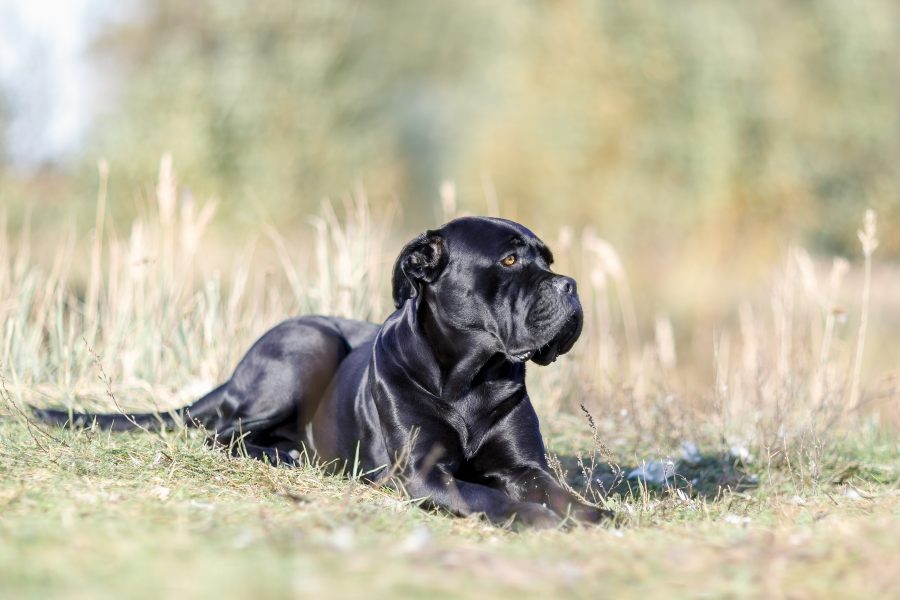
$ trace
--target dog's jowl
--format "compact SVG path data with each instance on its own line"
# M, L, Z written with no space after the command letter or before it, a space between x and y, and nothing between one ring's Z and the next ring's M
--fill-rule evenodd
M273 463L292 464L300 451L339 470L351 465L375 481L388 474L398 477L412 497L427 497L432 504L462 515L481 513L496 523L511 521L536 526L557 526L565 515L584 522L596 522L608 514L565 490L550 473L536 415L525 387L526 363L545 365L570 350L580 335L583 317L574 279L551 272L552 254L545 244L524 226L502 219L466 217L420 235L402 249L393 268L392 283L395 310L381 325L332 317L308 316L285 321L264 334L240 361L230 379L204 397L174 414L75 414L71 424L119 428L202 425L213 434L215 442ZM67 424L69 411L35 410L45 420Z

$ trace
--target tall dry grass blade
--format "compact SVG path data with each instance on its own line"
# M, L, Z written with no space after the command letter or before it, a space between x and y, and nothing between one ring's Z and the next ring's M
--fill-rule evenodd
M758 332L758 327L755 318L752 306L746 301L740 304L739 309L739 320L742 344L742 365L744 373L750 375L754 378L759 369L759 358L760 348Z
M21 241L12 266L12 270L13 278L17 280L23 279L26 272L31 265L31 253L32 245L31 241L32 229L31 223L32 217L32 205L30 202L26 207L25 217L23 226L20 232L20 237Z
M7 230L8 219L8 215L5 208L0 208L0 297L6 297L8 292L11 296L12 286L12 270L10 267L12 264L12 247ZM4 319L4 307L0 304L0 320Z
M848 408L852 410L859 404L860 396L860 382L865 345L868 323L871 288L872 255L878 246L877 231L877 221L876 214L872 209L868 209L865 214L863 229L858 231L858 237L860 241L864 258L865 270L862 294L862 302L853 371Z
M827 309L825 331L820 350L819 361L820 365L826 364L830 357L835 325L838 318L842 313L841 309L837 305L838 296L843 280L849 269L849 265L848 261L842 258L834 258L829 281L829 291L827 299L826 308Z
M667 316L661 314L656 316L655 321L655 333L658 357L663 368L667 370L671 370L677 368L677 359L673 329L671 321Z
M612 279L615 283L615 288L622 317L630 368L630 373L633 377L639 373L641 360L641 346L637 316L629 283L619 255L610 243L587 231L584 240L599 260L604 270Z
M730 357L731 346L729 331L714 333L714 353L715 381L714 398L720 420L721 436L724 438L729 430L732 417L733 403L730 402L732 389L729 384L731 370Z
M177 193L177 187L171 153L166 152L161 158L156 192L157 205L162 238L161 247L160 266L166 284L172 283L175 269L174 264L176 254L174 246L175 242L174 220L176 215Z
M440 190L440 194L443 218L444 222L448 222L457 216L457 195L455 183L449 180L446 180L441 183Z
M98 163L98 171L99 177L95 223L91 248L91 262L88 288L85 300L85 321L89 328L88 338L93 344L99 325L97 318L99 310L99 296L103 278L102 267L102 259L106 208L108 187L109 165L105 159L100 159Z
M299 275L292 261L285 241L276 228L266 223L263 227L268 238L272 241L275 246L278 258L292 291L296 304L301 306L304 296L304 288Z
M820 406L825 400L827 392L827 370L830 359L835 329L841 311L836 304L842 281L849 268L849 264L844 258L835 258L832 264L827 295L825 295L823 307L825 314L821 344L816 368L814 372L813 381L810 394L813 405Z

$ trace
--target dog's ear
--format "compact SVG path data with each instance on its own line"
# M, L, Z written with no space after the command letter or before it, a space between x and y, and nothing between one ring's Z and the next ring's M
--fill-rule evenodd
M443 239L438 232L430 230L420 235L411 241L403 248L394 265L392 279L393 298L396 307L400 308L406 299L416 297L421 291L421 286L436 280L447 263L447 254Z

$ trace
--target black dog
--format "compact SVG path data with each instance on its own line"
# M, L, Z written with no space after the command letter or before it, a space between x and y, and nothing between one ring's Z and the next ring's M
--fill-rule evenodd
M414 239L404 247L393 268L393 296L397 309L382 325L316 315L284 321L263 335L240 362L230 380L175 415L72 415L75 425L97 424L110 429L201 424L215 433L215 441L232 446L237 438L249 456L292 465L301 447L318 460L356 468L374 481L387 472L401 475L409 493L460 515L482 513L495 522L514 521L533 526L556 526L566 514L580 521L596 522L610 513L589 505L560 486L549 471L537 417L525 389L525 363L529 360L545 366L570 349L580 335L583 315L573 279L549 271L553 258L547 246L525 227L503 219L462 217ZM58 423L70 422L67 411L37 410L42 419Z

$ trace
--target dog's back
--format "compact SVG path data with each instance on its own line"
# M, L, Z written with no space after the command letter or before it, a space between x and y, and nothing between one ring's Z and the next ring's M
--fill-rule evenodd
M287 453L304 445L304 433L341 363L354 349L371 342L378 330L377 324L337 317L305 316L283 321L260 337L238 364L229 380L190 405L170 412L158 413L88 413L54 409L33 408L35 415L45 422L76 427L96 426L107 430L158 429L200 425L210 430L218 444L232 444L238 439L250 455L256 447L272 448L274 452L263 452L266 456L282 462L290 462Z

